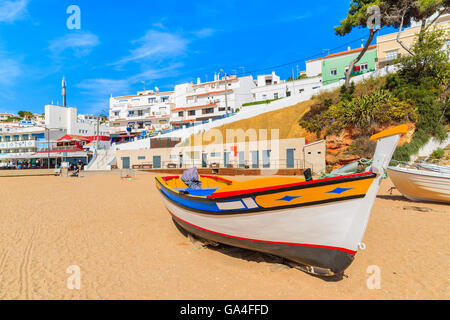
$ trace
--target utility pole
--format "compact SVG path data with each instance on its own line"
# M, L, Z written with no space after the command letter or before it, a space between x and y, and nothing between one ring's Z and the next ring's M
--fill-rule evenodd
M228 107L227 92L228 88L227 75L223 70L224 69L219 70L222 71L224 73L225 77L225 98L226 110L226 114L228 118Z
M293 94L292 94L293 96L296 95L295 90L295 81L294 74L294 70L292 67L292 77L293 81L292 79L293 90Z

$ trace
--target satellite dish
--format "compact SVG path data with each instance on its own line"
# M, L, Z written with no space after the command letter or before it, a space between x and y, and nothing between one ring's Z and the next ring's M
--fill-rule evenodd
M158 94L159 92L159 88L157 87L155 87L155 90Z

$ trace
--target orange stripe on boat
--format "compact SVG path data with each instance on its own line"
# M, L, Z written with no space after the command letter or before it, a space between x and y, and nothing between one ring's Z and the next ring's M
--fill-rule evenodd
M245 194L262 192L267 191L275 190L285 188L301 186L308 185L313 185L321 182L334 181L349 178L369 176L374 174L371 172L363 172L365 173L360 173L343 176L322 179L318 180L310 181L304 181L303 179L293 178L289 178L292 180L296 180L301 182L282 184L278 184L265 187L252 188L248 188L242 189L243 184L237 183L225 188L220 189L216 192L207 197L213 199L223 198L228 197ZM257 179L252 181L250 179L248 182L256 182L264 179ZM288 179L284 178L285 182Z

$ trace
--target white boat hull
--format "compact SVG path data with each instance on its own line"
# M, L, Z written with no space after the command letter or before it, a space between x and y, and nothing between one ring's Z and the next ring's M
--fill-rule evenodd
M388 167L387 169L388 175L398 190L407 198L413 201L426 201L450 203L450 175L440 173L421 170L401 168L399 167Z
M163 197L166 206L176 222L184 229L201 237L223 243L244 248L280 255L280 251L285 251L282 255L293 261L306 265L327 270L331 273L339 273L351 264L362 240L369 218L371 210L379 185L380 178L375 178L365 198L346 200L325 204L269 211L264 213L228 215L224 216L199 213L180 206Z

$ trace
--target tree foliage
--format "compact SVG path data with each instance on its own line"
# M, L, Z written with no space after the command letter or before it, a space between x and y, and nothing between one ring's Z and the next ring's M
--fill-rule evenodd
M18 113L19 117L23 118L24 119L32 119L33 117L33 113L28 111L19 111Z
M450 0L352 0L346 18L340 21L340 25L334 28L337 35L344 36L350 33L355 28L369 28L369 36L363 49L357 57L350 62L348 70L346 74L346 87L348 88L350 84L350 78L354 65L363 57L378 31L382 28L388 26L396 28L400 28L399 34L403 26L410 25L412 20L421 21L424 27L425 21L436 12L443 13L448 11ZM398 38L399 43L408 51L408 50Z

